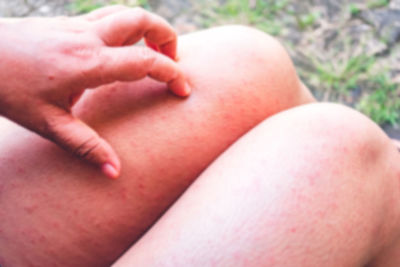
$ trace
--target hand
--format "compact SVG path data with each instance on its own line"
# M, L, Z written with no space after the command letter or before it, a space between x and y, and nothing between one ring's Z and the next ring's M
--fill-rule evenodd
M176 33L165 20L139 8L132 8L113 6L98 10L84 16L69 18L36 18L0 20L0 52L1 56L0 67L0 114L45 137L81 158L99 166L105 174L112 178L118 178L120 170L120 161L111 146L92 129L71 114L71 107L75 104L86 88L93 88L116 81L133 81L149 76L159 81L167 83L171 91L180 96L187 96L190 92L183 75L174 60L176 56L177 38ZM149 47L130 46L144 37Z

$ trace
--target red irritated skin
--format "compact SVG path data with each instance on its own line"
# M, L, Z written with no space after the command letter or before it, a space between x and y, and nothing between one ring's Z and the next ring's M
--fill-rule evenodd
M54 142L84 160L95 165L111 178L118 178L121 168L118 156L110 145L90 127L71 114L71 108L87 88L94 88L117 81L135 81L147 76L167 84L170 90L178 96L189 96L190 88L186 82L182 72L175 61L177 44L177 35L170 25L163 19L140 8L129 8L121 6L112 6L95 11L85 16L66 18L46 18L0 19L0 49L2 53L0 65L0 114ZM150 44L151 48L131 45L143 38Z
M107 180L94 168L69 155L53 144L7 121L0 122L0 253L0 265L7 266L109 266L145 232L207 166L241 136L267 117L286 109L313 101L312 96L301 84L286 52L278 42L261 32L240 26L229 26L196 33L179 38L178 63L193 91L191 96L184 101L168 92L166 84L147 79L137 82L117 82L92 91L87 91L73 109L73 114L95 130L114 148L122 163L120 178L116 180Z

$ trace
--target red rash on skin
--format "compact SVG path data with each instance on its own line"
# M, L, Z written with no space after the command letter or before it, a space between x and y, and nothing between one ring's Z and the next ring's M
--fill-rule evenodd
M154 194L152 198L152 200L157 201L155 202L160 202L164 200L164 199L163 195L158 194Z
M42 243L47 241L47 237L45 235L41 234L39 237L39 242L41 242Z
M17 172L18 175L23 175L27 172L26 171L24 168L20 167L18 167L16 172Z
M59 229L60 227L60 223L58 222L54 222L52 225L54 229Z
M73 213L75 216L79 214L79 210L75 208L74 210L73 208Z
M37 208L37 206L35 205L33 206L29 206L24 208L25 211L29 214L33 214L34 212Z
M10 189L15 189L19 187L20 186L15 183L11 182L10 185Z
M108 226L113 227L115 227L113 226L117 223L116 222L115 218L110 218L107 223Z
M265 262L265 266L274 266L276 263L276 259L272 256L271 256L267 258Z
M224 119L228 121L234 118L233 117L232 115L227 113L228 114L224 114L223 117Z
M139 183L138 187L141 192L142 190L142 193L145 189L145 187L143 183Z
M308 178L309 184L310 186L314 186L315 184L316 179L317 179L319 178L313 175L310 175Z
M316 214L320 219L324 219L326 215L326 211L324 210L320 210L322 211L317 211Z
M20 229L20 233L22 236L26 236L27 235L29 231L28 231L24 229L22 229L21 231Z
M124 201L128 200L128 189L124 188L123 187L120 191L120 195L123 201L124 199Z
M130 143L131 146L136 147L137 146L137 142L134 140L133 139Z
M99 223L98 221L94 223L95 228L101 228L101 226L102 226L100 222Z

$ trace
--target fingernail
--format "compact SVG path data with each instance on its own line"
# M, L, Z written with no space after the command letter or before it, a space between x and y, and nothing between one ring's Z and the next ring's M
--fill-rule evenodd
M191 91L191 88L187 82L185 82L184 88L184 92L185 96L186 96L190 95Z
M115 167L109 163L106 163L102 165L102 172L110 178L113 179L117 179L119 175L119 173Z

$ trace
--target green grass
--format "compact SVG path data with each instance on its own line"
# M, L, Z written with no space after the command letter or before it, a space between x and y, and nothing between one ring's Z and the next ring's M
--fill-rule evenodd
M314 25L317 20L319 16L319 14L315 12L314 13L310 13L301 15L295 15L298 27L301 30L305 30L308 28L309 28Z
M351 3L348 8L350 12L350 13L352 16L356 16L360 14L361 13L361 9L356 5L357 4Z
M297 25L298 29L302 31L307 30L313 26L318 21L319 15L317 12L312 12L301 14L290 10L289 5L293 0L256 0L252 1L246 0L227 0L220 5L214 3L213 13L208 12L205 17L205 22L204 26L234 22L253 26L268 33L276 36L280 35L287 22L288 18Z
M278 0L274 1L258 0L252 2L248 0L227 0L221 5L215 5L212 13L206 14L206 26L217 24L233 22L250 25L258 28L273 35L279 35L282 29L282 24L278 14L284 10L289 2L289 0Z
M400 117L400 86L397 84L392 82L389 77L385 74L378 74L368 81L371 83L370 87L376 89L367 94L363 97L356 108L368 116L378 124L380 125L389 124L395 126L399 125Z
M379 8L384 7L388 5L389 5L390 1L391 0L369 0L367 6L368 4L368 8Z
M375 62L375 58L367 55L363 54L351 57L343 62L336 62L339 64L334 64L315 62L316 70L316 74L311 74L316 82L318 87L321 88L321 87L329 93L337 96L350 94L349 92L357 88L363 80L365 80L368 75L368 73Z
M394 126L400 124L400 87L397 83L392 82L388 74L382 71L375 72L374 67L376 60L373 56L361 55L355 56L338 65L316 63L317 71L313 74L309 74L315 86L324 93L326 100L341 101L350 95L354 90L361 89L363 93L361 97L356 103L355 107L360 111L367 115L379 125L390 124Z
M104 5L100 2L95 0L76 0L71 3L70 8L73 13L80 14L87 13L92 11L103 6Z
M78 14L82 14L87 13L104 6L108 5L119 4L129 6L140 6L147 9L150 9L150 7L147 0L114 0L110 1L90 0L74 0L70 5L70 9L73 13Z

